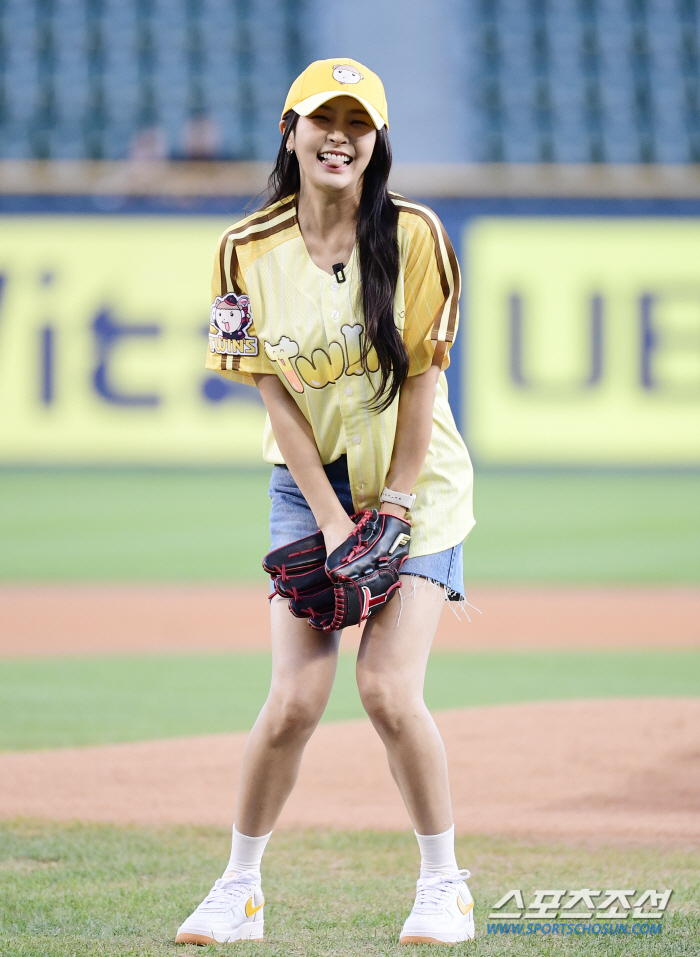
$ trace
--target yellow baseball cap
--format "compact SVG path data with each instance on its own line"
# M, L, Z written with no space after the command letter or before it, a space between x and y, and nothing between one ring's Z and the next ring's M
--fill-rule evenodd
M366 109L373 121L376 128L388 127L388 108L383 84L377 75L357 61L349 58L338 57L330 59L313 61L293 83L287 96L282 116L292 109L300 115L307 116L322 104L339 95L348 95L356 99Z

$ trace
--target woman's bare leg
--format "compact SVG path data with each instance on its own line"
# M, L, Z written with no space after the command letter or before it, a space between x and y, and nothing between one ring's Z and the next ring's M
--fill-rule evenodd
M296 781L305 746L325 710L336 672L340 631L328 635L311 629L306 620L296 618L289 612L286 601L276 597L271 602L272 646L272 679L269 695L248 739L244 753L235 820L237 831L250 836L262 835L271 831Z
M357 661L357 680L362 702L375 728L385 744L390 769L418 834L439 834L450 828L453 823L445 749L438 730L423 700L424 677L431 645L445 601L444 589L416 576L401 575L402 587L400 594L376 616L369 620L365 628Z

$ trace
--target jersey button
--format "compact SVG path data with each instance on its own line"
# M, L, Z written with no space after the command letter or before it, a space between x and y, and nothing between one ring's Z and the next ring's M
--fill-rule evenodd
M354 435L352 439L352 442L356 445L360 444L362 438L358 435Z
M333 310L330 315L332 319L336 320L340 318L340 312L337 310Z
M339 288L339 284L337 282L333 281L330 285L330 289L336 292Z
M353 393L352 387L347 386L344 388L344 392L346 396L351 396Z

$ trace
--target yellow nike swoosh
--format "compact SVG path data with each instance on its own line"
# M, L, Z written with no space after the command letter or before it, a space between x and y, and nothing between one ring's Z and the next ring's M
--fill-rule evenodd
M256 907L252 907L253 901L252 896L247 902L245 908L245 913L247 917L251 917L264 906L265 901L263 900L261 904Z
M473 907L473 901L466 905L465 905L462 900L458 893L457 901L459 908L462 913L466 915Z

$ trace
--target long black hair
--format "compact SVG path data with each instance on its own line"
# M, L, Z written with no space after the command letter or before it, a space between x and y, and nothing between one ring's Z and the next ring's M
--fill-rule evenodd
M397 235L398 211L389 194L387 184L392 162L392 152L386 128L378 129L374 150L364 175L356 233L361 282L361 299L365 325L361 357L363 370L367 373L369 352L373 347L379 363L380 380L371 405L373 411L382 412L392 404L408 374L408 354L394 319L394 298L399 272L399 253ZM288 196L298 194L300 187L299 163L295 152L287 151L287 142L297 123L299 115L290 109L283 117L285 127L275 165L268 182L269 198L265 205L269 206Z

